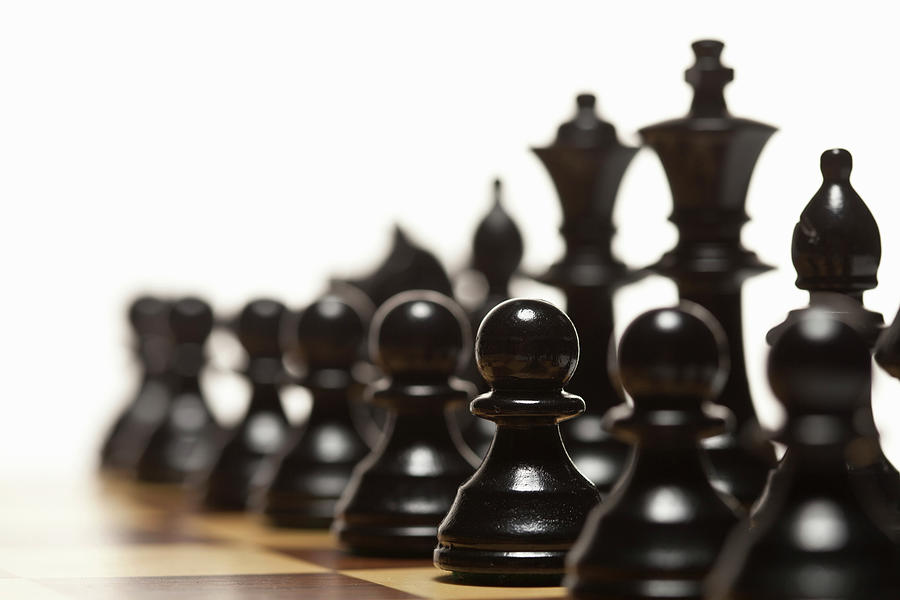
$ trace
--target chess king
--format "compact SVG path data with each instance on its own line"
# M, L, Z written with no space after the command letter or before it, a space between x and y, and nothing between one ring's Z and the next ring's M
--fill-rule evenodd
M773 447L764 439L753 406L746 374L743 347L741 286L746 279L771 269L740 242L741 227L750 219L745 211L747 187L759 154L776 128L759 122L731 116L725 104L724 88L733 78L733 69L721 65L720 56L724 45L720 41L702 40L692 44L697 62L686 71L685 79L694 89L694 97L688 116L644 127L640 132L644 143L657 153L667 174L673 198L673 210L670 219L679 230L679 240L675 248L666 253L651 269L672 279L678 287L681 298L695 302L707 308L723 326L728 340L731 370L718 402L731 410L737 420L734 432L710 439L706 445L715 485L748 507L760 496L775 459Z

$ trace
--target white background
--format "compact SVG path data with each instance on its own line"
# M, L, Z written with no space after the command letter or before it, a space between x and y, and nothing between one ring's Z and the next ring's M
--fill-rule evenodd
M792 226L819 184L818 154L834 145L848 148L855 157L854 184L881 224L884 251L881 287L866 296L868 306L892 318L900 300L897 159L898 108L896 19L872 2L641 3L405 2L29 1L0 4L0 253L2 257L0 474L4 477L79 475L93 468L102 434L133 388L123 308L135 292L200 293L226 314L259 294L273 295L298 308L315 297L330 274L354 274L369 268L386 251L389 225L398 220L456 271L465 264L473 227L489 204L489 179L500 174L507 185L507 205L525 234L525 268L536 272L558 258L560 214L550 180L528 147L550 143L560 122L571 117L576 92L596 92L602 113L632 145L639 127L686 112L691 97L682 73L692 62L691 41L708 36L726 41L723 60L737 72L726 96L733 113L775 124L781 128L762 154L750 187L744 243L780 269L746 284L745 336L752 390L766 423L778 421L764 377L764 332L807 298L794 288L789 252ZM623 181L616 210L618 255L634 266L649 264L674 244L669 192L657 158L646 150L638 155ZM620 328L640 311L675 300L672 284L655 277L622 292L616 302ZM876 414L893 458L900 456L890 437L900 438L900 383L883 376L876 381ZM220 414L236 416L241 404L234 386L217 385L213 399ZM554 299L552 291L521 288Z

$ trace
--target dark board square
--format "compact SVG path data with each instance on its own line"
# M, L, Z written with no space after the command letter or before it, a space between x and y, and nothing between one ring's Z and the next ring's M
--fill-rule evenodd
M132 600L219 600L223 598L234 600L334 600L345 598L356 600L404 600L421 598L404 592L373 583L335 573L313 573L309 574L279 574L257 575L170 577L55 579L40 580L40 583L65 594L75 600L118 600L125 598Z

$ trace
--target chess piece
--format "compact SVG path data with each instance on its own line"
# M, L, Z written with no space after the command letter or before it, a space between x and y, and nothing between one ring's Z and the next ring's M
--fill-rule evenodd
M823 180L822 185L804 209L794 230L792 242L792 258L797 274L796 286L810 293L809 307L824 311L852 326L870 348L874 346L883 327L883 315L866 309L863 303L863 292L877 287L877 272L881 257L880 231L874 217L849 181L852 168L852 156L844 149L830 149L821 154L820 164ZM854 479L877 494L893 514L893 521L900 525L900 475L887 458L880 446L870 400L858 416L866 422L862 430L877 459L853 467ZM766 337L772 344L783 331L804 315L806 309L790 312L784 323L772 329Z
M252 388L250 402L245 417L221 452L206 484L204 503L209 509L244 510L254 505L259 493L267 484L271 476L271 461L287 441L290 426L282 405L279 389L286 381L279 340L281 322L286 311L282 303L268 299L258 299L247 303L236 322L236 335L249 356L244 373Z
M578 536L588 512L600 502L599 491L575 468L564 447L558 424L584 412L584 400L562 390L575 371L580 344L573 324L561 310L541 300L514 299L501 303L488 313L477 332L476 352L479 369L493 390L476 398L471 405L472 414L497 423L494 441L478 472L461 486L452 507L438 530L438 546L434 552L435 565L466 581L511 584L557 585L564 572L564 557Z
M671 278L678 286L680 297L700 304L709 310L723 326L728 340L731 369L719 402L732 411L736 419L735 431L707 441L706 446L713 468L714 483L749 507L762 492L769 471L775 464L774 448L763 436L753 405L746 374L743 345L741 288L744 280L771 269L740 243L741 228L749 219L744 208L748 184L759 153L776 128L758 122L731 116L727 110L723 90L733 78L733 70L722 65L720 59L723 43L705 39L692 44L697 61L685 74L686 81L695 89L689 116L646 127L640 131L643 141L657 153L667 174L673 197L673 211L670 219L679 230L679 242L651 268L656 272Z
M369 338L372 352L386 377L371 389L371 401L388 406L388 419L378 447L355 468L351 480L338 504L334 529L342 545L354 552L364 554L430 556L436 543L437 527L449 509L460 484L472 474L477 458L463 445L457 430L450 428L445 416L448 406L467 401L469 390L451 378L466 357L464 352L470 345L470 336L464 313L452 300L434 291L414 290L393 297L379 308L374 317Z
M129 321L135 335L135 353L141 372L141 382L136 396L117 419L106 439L101 452L101 466L105 469L128 472L134 469L151 435L165 416L170 397L166 369L171 349L171 340L167 322L169 306L167 302L153 296L141 296L130 305L128 313Z
M533 149L548 171L554 183L563 212L561 231L566 245L565 256L537 279L563 290L566 296L566 311L578 330L581 347L580 368L568 386L570 391L584 398L587 408L583 417L563 424L563 438L576 465L604 494L609 492L621 473L628 455L628 446L602 430L602 418L605 412L620 401L618 385L611 381L607 370L609 342L614 329L612 301L614 291L620 286L638 279L645 272L631 270L612 254L611 243L615 230L612 215L619 184L637 149L619 143L614 126L600 119L595 112L595 96L587 94L577 96L577 107L574 119L559 126L556 140L550 146Z
M728 352L724 332L709 312L696 304L684 302L676 308L652 310L636 318L623 333L618 354L622 383L635 402L633 409L624 403L607 413L612 431L634 443L633 457L616 488L589 517L580 538L567 559L569 573L565 582L575 598L657 598L700 599L703 583L731 529L738 523L737 502L712 486L700 440L725 430L729 411L708 403L716 397L727 378Z
M370 274L359 279L338 280L334 283L348 283L361 290L378 306L397 293L414 289L424 289L437 291L448 296L452 296L452 286L444 268L433 254L412 242L408 236L398 225L394 227L392 248L381 264Z
M284 457L266 496L265 513L271 522L277 526L312 528L330 526L338 498L347 485L353 468L368 452L368 447L354 425L351 415L351 403L361 386L351 371L358 358L358 349L366 332L366 311L345 297L326 295L313 303L303 311L296 323L296 349L306 372L299 383L311 392L312 409L299 437Z
M522 237L518 227L502 205L502 183L498 178L493 184L494 194L492 207L478 225L474 236L471 267L482 275L487 288L485 295L474 309L468 313L473 333L477 330L485 316L496 306L510 297L509 283L518 268L524 252ZM495 425L492 421L473 417L466 407L462 407L459 420L464 438L469 446L480 456L485 456L494 436ZM485 393L490 389L478 370L473 352L463 376L468 381L475 385L479 393Z
M207 405L199 379L206 362L204 345L213 327L213 314L208 304L199 298L187 297L174 302L170 308L168 322L173 338L172 355L167 369L172 397L165 417L151 436L138 464L137 475L140 480L164 483L183 483L208 471L211 467L221 443L223 434Z
M708 600L820 600L886 600L900 597L900 571L896 546L872 514L870 501L853 482L845 463L859 454L853 446L865 441L866 434L859 431L857 416L867 411L871 382L871 366L868 346L852 327L821 311L811 310L789 326L776 338L768 359L768 376L776 397L786 410L787 417L778 439L788 446L778 471L780 486L771 485L754 514L752 528L737 530L729 540L708 582Z

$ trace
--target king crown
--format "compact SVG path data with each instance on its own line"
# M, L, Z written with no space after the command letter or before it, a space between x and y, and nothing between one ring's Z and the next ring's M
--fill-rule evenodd
M695 54L695 64L685 72L685 80L695 89L695 95L692 106L691 111L695 116L721 116L726 113L723 91L724 87L734 79L734 70L721 64L720 56L724 46L722 42L714 40L700 40L692 44L692 48Z

